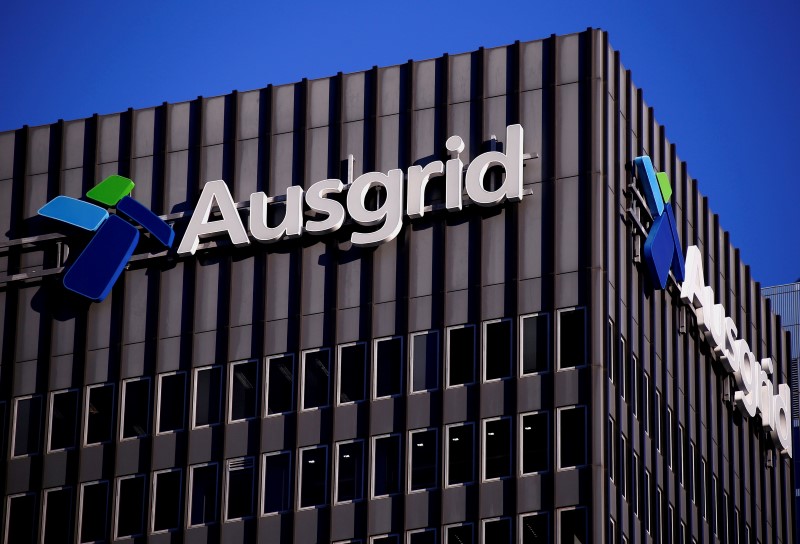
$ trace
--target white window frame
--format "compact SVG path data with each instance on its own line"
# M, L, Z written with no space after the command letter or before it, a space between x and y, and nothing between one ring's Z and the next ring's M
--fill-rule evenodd
M328 489L327 484L329 480L329 466L328 445L314 445L316 446L303 447L298 450L297 490L296 495L297 505L296 507L298 511L312 510L322 508L327 506ZM302 501L303 466L303 455L305 451L315 450L322 449L325 451L325 493L324 491L325 503L302 507Z
M257 468L254 456L243 456L225 460L225 469L223 485L223 493L222 516L223 522L232 522L252 519L256 517L256 510L257 506L254 494L256 491ZM231 464L235 462L249 462L249 467L252 470L253 476L250 493L252 498L253 514L245 517L228 518L228 507L230 488L230 482ZM245 470L249 468L245 466L240 469L233 470Z
M376 442L381 439L393 437L398 437L398 443L401 450L398 456L398 474L402 479L402 468L403 456L402 447L403 437L398 433L386 433L372 437L370 443L370 470L369 474L370 488L370 498L373 499L383 497L395 496L402 493L402 482L400 482L397 493L376 495L375 491L375 480Z
M9 537L8 533L9 527L10 507L12 499L29 496L33 496L35 501L36 492L33 491L13 494L6 497L6 506L4 520L4 538L3 540L4 544L16 544L14 543L9 543ZM37 517L42 527L33 527L32 532L38 534L43 527L44 516L40 515L44 512L42 510ZM34 520L35 523L38 520Z
M624 434L620 434L620 482L622 485L621 494L623 498L627 500L628 474L627 471L627 451L628 439Z
M188 480L188 489L186 505L185 522L186 528L210 526L218 523L218 519L215 513L218 513L220 488L219 481L219 462L207 462L191 465L188 468L189 475ZM195 524L191 524L191 518L194 476L194 470L202 468L208 467L214 465L216 479L214 508L215 516L213 521L207 523Z
M259 480L259 498L258 502L259 512L259 517L275 516L292 511L294 485L289 486L288 508L277 512L265 512L264 496L266 488L266 466L268 457L276 457L280 455L288 455L289 461L289 474L293 476L293 452L290 450L283 450L279 451L269 452L261 454L261 474Z
M655 414L656 440L656 447L657 451L661 452L662 448L662 435L661 420L660 416L661 400L661 393L656 387L655 394L655 408L654 406Z
M334 446L334 467L333 492L334 504L351 504L360 502L364 500L364 464L366 451L365 444L363 439L353 439L336 442ZM341 445L360 443L361 449L361 487L358 498L351 500L339 500L338 494L339 472L339 449Z
M301 352L300 363L300 375L299 379L300 399L300 404L297 411L304 412L313 411L331 407L331 381L330 373L333 369L332 367L331 352L330 348L323 348L317 348L305 350ZM307 408L305 406L305 383L306 361L306 356L311 353L324 352L328 353L328 370L329 372L327 394L327 399L324 405Z
M227 388L227 415L226 420L228 424L252 421L259 418L259 388L260 378L259 374L260 370L258 361L254 359L246 359L233 362L228 365ZM233 419L233 400L234 370L237 365L254 364L256 370L256 374L253 386L255 390L255 406L254 415L241 419Z
M649 418L650 412L650 377L648 371L643 371L643 385L642 389L643 405L643 419L645 435L649 436L651 431Z
M67 516L70 520L70 526L73 520L72 517L72 510L75 501L74 486L68 485L62 486L42 490L42 499L41 512L39 517L40 521L40 528L38 540L39 544L44 544L46 533L46 523L47 515L48 495L52 492L70 490L70 507ZM73 535L72 527L67 527L63 529L70 535ZM7 533L8 523L6 518L6 531ZM5 538L3 542L7 542L7 538Z
M400 544L400 535L396 533L387 533L379 535L374 535L369 537L369 543L372 544L383 538L389 538L394 537L397 543ZM357 540L353 542L361 542ZM354 541L349 541L352 542Z
M616 346L616 340L617 334L615 324L613 318L609 317L608 322L607 337L608 347L607 357L609 357L609 367L608 372L610 375L608 378L612 384L616 384L617 363Z
M717 481L716 476L712 474L712 486L711 490L712 494L712 503L713 507L712 518L712 534L719 537L719 525L717 503Z
M450 326L445 329L445 351L444 355L445 363L445 389L452 389L469 386L475 384L477 380L476 371L476 357L478 345L476 326L470 323ZM473 377L472 381L462 384L450 385L450 372L451 368L450 353L450 347L451 341L450 339L451 331L461 329L466 329L468 328L473 329L473 358L472 362L473 370Z
M632 452L631 473L631 501L634 515L638 516L639 512L639 498L638 480L639 456L635 450Z
M408 430L407 463L407 494L412 494L426 492L434 489L438 489L440 480L439 467L439 428L435 427L423 428ZM412 478L413 454L415 443L413 437L415 434L429 432L435 432L434 445L436 449L435 456L437 461L435 467L434 486L428 488L412 490Z
M609 464L608 469L610 480L616 484L618 480L617 467L616 468L617 454L617 440L616 438L618 434L617 429L617 424L614 418L610 414L609 419L609 435L607 441L609 448Z
M111 407L113 412L116 406L116 388L114 382L103 382L89 385L85 388L83 418L83 434L81 443L83 447L92 447L112 443L114 439L113 423L113 419L116 414L112 414L112 428L111 437L107 440L99 442L87 443L88 435L89 405L90 391L93 389L105 387L111 387L112 391Z
M550 365L551 361L552 346L551 323L550 314L547 312L537 312L520 316L518 323L519 330L518 355L519 366L518 377L525 377L541 375L551 371ZM525 319L532 318L537 318L543 315L547 326L546 344L547 356L547 368L541 371L528 373L524 373L524 358L525 348L524 344L523 323Z
M444 445L444 459L443 468L444 488L452 488L461 487L475 483L476 479L475 461L475 456L474 452L475 448L475 426L474 422L465 422L461 423L451 424L445 426L445 432L443 433ZM467 482L452 484L448 484L449 464L449 453L450 429L465 426L470 426L472 430L473 458L472 461L472 479Z
M414 395L433 392L439 390L440 386L439 382L441 373L439 365L441 361L441 342L439 330L435 329L419 331L410 334L409 337L408 384L408 395ZM436 383L433 388L414 391L413 386L414 356L414 337L425 335L435 334L437 345L437 362Z
M664 543L664 532L663 519L661 516L663 509L663 495L662 491L660 487L656 486L657 508L657 514L658 536L659 543Z
M679 438L678 445L680 456L680 484L682 488L685 488L685 460L684 449L685 431L682 425L678 423L679 434Z
M379 338L373 340L372 345L372 351L371 358L372 362L371 383L371 395L372 400L386 399L402 397L404 390L404 384L405 372L403 372L403 363L405 359L404 337L396 335L394 336L387 336ZM400 382L397 394L386 396L377 396L377 383L378 373L377 371L378 343L395 339L400 341L399 370L397 378Z
M689 439L689 447L690 451L689 460L690 466L689 468L690 472L690 476L689 480L691 484L691 497L692 503L697 504L697 484L695 466L695 446L693 442Z
M622 375L621 382L619 387L622 399L627 402L628 398L628 383L627 379L631 369L629 368L627 354L627 342L624 336L620 335L618 344L620 365L622 369Z
M561 525L560 520L561 516L564 512L576 510L583 510L583 514L585 519L585 525L587 529L587 535L590 535L591 530L589 526L588 519L588 515L587 508L583 506L572 506L574 507L560 508L555 511L556 517L556 534L557 542L561 542Z
M707 519L707 506L706 495L707 491L706 474L706 461L701 456L701 474L702 482L701 505L700 504L703 519Z
M556 360L555 365L557 371L564 371L575 370L587 367L588 352L587 337L589 332L587 329L588 318L585 306L572 306L574 307L561 308L556 310L556 327L555 346ZM584 336L583 343L584 347L583 364L564 368L561 367L561 316L565 313L582 310L584 320L583 324Z
M475 530L473 522L463 522L459 523L455 523L446 525L443 528L444 541L443 544L456 544L449 542L448 530L451 528L458 527L469 526L471 530L472 540L474 543L474 534Z
M166 372L158 375L157 386L156 403L155 407L156 413L156 417L154 433L156 435L165 435L172 434L186 430L186 405L187 373L183 370L177 370L179 371ZM184 401L182 404L182 410L181 427L178 429L166 431L160 431L161 402L162 396L162 382L165 377L174 376L177 375L183 375L183 383Z
M108 495L111 490L111 486L109 481L103 479L80 483L79 488L78 508L76 530L77 537L76 542L82 542L81 537L82 523L84 500L84 492L85 488L94 485L105 483L106 485L106 499L105 503L106 509L104 514L100 516L103 520L105 529L104 534L108 531L108 517L109 504ZM94 542L104 542L105 540L98 541L91 541ZM93 512L93 516L97 516Z
M631 372L631 397L632 412L634 417L638 417L639 392L638 381L638 357L632 353L630 358Z
M193 369L192 383L191 414L191 429L195 429L210 428L222 424L221 411L224 405L223 392L225 377L224 366L215 364L198 367ZM197 391L198 374L205 371L214 372L219 372L219 387L218 396L219 400L218 405L217 422L209 424L197 425L196 421Z
M138 440L147 437L150 433L149 427L151 423L150 407L152 398L151 385L149 376L135 377L122 380L120 405L119 404L118 432L119 442ZM146 404L148 411L146 418L145 417L147 427L144 433L139 435L126 437L123 436L125 424L125 415L126 417L125 403L128 383L146 381L148 385L147 390L147 402Z
M610 531L609 539L609 543L615 543L616 541L616 525L615 521L613 517L609 517L609 533Z
M150 505L150 513L149 530L150 534L162 534L181 531L182 527L180 516L182 509L182 504L184 492L183 479L183 469L179 467L155 471L152 476L151 485L151 493L149 501ZM157 480L159 475L178 471L180 480L179 486L180 492L178 495L178 510L179 514L178 519L178 524L175 528L155 530L154 526L155 522L157 487Z
M480 529L481 533L481 537L480 542L484 543L489 544L486 539L486 524L499 521L508 520L509 526L511 530L511 541L514 542L514 526L512 518L508 516L496 516L498 517L487 518L481 520L481 525ZM501 543L490 543L493 544L503 544Z
M343 406L359 404L364 402L368 399L367 392L367 380L364 381L364 391L362 392L363 400L341 402L341 383L342 369L341 365L342 361L342 349L348 347L362 345L364 346L364 371L366 379L368 368L368 360L370 359L369 346L368 342L350 342L337 345L336 370L336 386L334 394L336 406Z
M263 396L264 400L263 417L268 418L282 416L293 412L295 408L295 398L297 370L297 359L294 353L284 353L271 355L265 358L264 373L264 392ZM271 361L285 358L290 356L291 360L292 382L290 408L288 411L272 413L269 413L269 393L270 367Z
M650 502L651 498L651 476L649 471L645 468L644 477L645 475L644 486L644 501L646 513L645 520L645 529L648 534L652 534L652 520L651 516L652 506Z
M11 430L10 459L19 459L29 457L40 454L41 444L41 423L42 395L38 394L31 394L13 398L13 417L11 420ZM18 406L18 402L39 397L40 407L40 417L37 441L37 447L35 452L19 455L15 455L16 435L16 427ZM19 494L14 496L20 496Z
M668 511L666 531L661 532L667 532L669 537L668 541L671 543L674 543L674 509L672 505L668 503ZM664 537L662 536L661 540L663 541Z
M519 434L519 449L518 453L519 465L519 476L528 476L537 474L541 474L549 472L552 461L550 455L552 443L550 412L549 410L537 410L526 412L519 414L519 426L518 430ZM547 468L542 471L524 472L523 461L523 455L525 446L524 441L524 417L530 415L538 415L545 414L545 420L547 428L543 439L547 441Z
M483 383L489 383L505 381L512 379L515 375L514 368L513 352L514 342L514 321L510 318L500 318L482 321L481 332L482 337L481 350L481 373ZM509 359L509 372L507 377L497 378L490 379L486 378L487 372L487 345L488 347L487 330L490 324L509 322L509 344L508 349Z
M550 522L550 512L546 511L534 511L530 512L522 513L517 516L518 520L517 527L517 535L522 535L524 532L524 518L531 516L543 516L546 520L547 533L545 541L548 542L550 537L554 531L552 526Z
M667 406L667 415L666 413L667 421L667 437L665 457L668 464L669 468L673 470L674 462L673 458L674 454L674 436L672 431L673 427L673 413L671 408Z
M483 419L481 422L481 447L480 451L481 467L481 481L484 482L505 480L513 477L514 473L513 464L513 444L514 440L513 435L513 422L511 416L500 416ZM489 478L486 477L486 461L487 461L486 446L487 426L490 422L508 420L509 440L508 448L509 460L509 472L508 476Z
M79 388L68 388L50 392L48 405L47 416L46 443L46 449L47 453L63 451L70 451L76 449L78 442L78 424L80 408L80 403L81 397ZM53 408L55 395L67 393L76 393L76 407L74 436L73 434L74 445L69 447L55 449L51 448L53 421ZM13 457L13 446L11 452ZM12 436L12 441L15 439Z
M423 528L421 529L410 530L406 532L406 544L411 544L411 536L415 534L434 533L434 541L436 541L437 528Z
M588 460L588 441L587 436L584 436L584 463L581 465L566 467L561 467L561 457L560 453L561 447L561 442L560 437L564 436L561 430L561 415L564 410L582 409L584 413L584 423L588 423L588 411L586 405L572 405L568 406L560 407L556 409L556 436L560 438L556 442L556 471L575 470L587 466ZM583 430L588 433L587 429Z
M125 476L117 477L115 482L114 499L113 526L113 536L112 540L116 540L143 537L146 534L147 518L146 497L147 499L147 483L146 474L132 474ZM142 530L139 534L131 535L119 536L118 532L120 499L120 489L122 481L139 478L143 481L143 487L144 491L142 499Z

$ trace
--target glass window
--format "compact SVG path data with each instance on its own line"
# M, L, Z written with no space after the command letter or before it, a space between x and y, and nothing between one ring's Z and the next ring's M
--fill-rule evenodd
M521 366L522 375L548 371L550 367L549 360L549 320L547 314L536 314L521 317Z
M190 467L189 482L189 526L197 526L209 524L216 522L217 502L217 463L198 465Z
M638 372L638 359L635 355L631 355L631 388L632 394L631 403L634 416L637 416L638 412L639 395Z
M706 487L706 464L705 460L701 458L700 462L701 464L700 469L699 490L700 497L699 501L703 519L707 519Z
M445 528L445 544L473 544L473 528L472 524L466 523L468 524L452 525Z
M145 490L145 475L136 475L117 479L117 494L115 518L116 519L115 538L121 538L137 536L144 534Z
M373 438L373 497L377 497L400 493L401 468L400 464L401 456L401 442L400 435L388 435Z
M186 400L186 373L182 371L163 374L158 376L157 433L159 434L179 431L184 429L184 420Z
M584 544L588 543L588 531L586 517L586 508L574 508L570 509L558 510L558 522L559 544Z
M53 392L51 396L50 424L49 443L48 451L54 451L72 448L76 446L76 433L78 417L79 401L79 390L72 390Z
M114 413L114 384L100 384L102 385L90 386L87 391L87 399L85 441L85 445L89 445L110 442L113 435L113 429L112 425Z
M586 410L584 406L558 409L558 425L557 434L559 442L559 469L581 466L586 465Z
M585 365L586 353L585 347L586 327L585 312L583 308L559 310L557 314L558 318L558 333L559 337L558 344L559 349L558 354L559 360L558 369L565 369L579 367Z
M642 400L643 412L643 420L645 428L645 433L649 435L651 426L651 418L650 395L649 376L647 372L643 372Z
M29 455L35 454L39 452L39 444L40 426L42 402L41 396L35 395L36 396L23 397L15 399L14 435L13 436L13 457ZM22 505L22 498L18 503Z
M512 361L511 351L512 347L512 329L510 320L499 320L484 323L484 378L486 381L510 378L512 371L511 369Z
M229 422L241 421L251 419L257 417L257 395L258 373L258 364L255 360L231 364L230 369L229 410Z
M243 458L229 459L226 463L226 502L225 517L226 521L250 518L254 515L254 493L255 469L252 456Z
M660 412L661 404L661 396L660 391L656 390L655 393L655 402L653 414L655 419L654 419L656 439L656 447L658 451L661 451L661 437L662 439L661 430L661 410Z
M302 401L302 409L306 410L328 406L329 402L329 386L330 370L329 351L325 349L304 352L302 355L303 367L303 382L301 395Z
M359 500L363 498L363 440L358 440L349 442L341 442L336 445L337 450L336 463L336 485L335 489L336 493L335 501L339 503Z
M620 355L619 359L623 373L622 379L620 385L620 389L621 395L624 400L627 400L628 394L628 390L631 378L630 373L630 368L628 364L626 364L627 358L627 345L625 337L620 337L619 344Z
M215 425L220 423L221 392L222 378L222 366L210 366L212 367L199 368L195 370L195 374L193 428Z
M291 491L293 486L290 451L264 454L263 489L263 514L279 513L291 510Z
M550 467L549 457L550 443L549 412L539 412L521 415L521 439L522 461L521 466L523 474L527 474L547 471Z
M359 402L365 400L366 361L367 353L366 344L361 343L340 346L339 351L339 373L338 404L343 404Z
M178 530L180 526L181 507L183 494L182 483L182 469L171 469L154 473L153 478L152 519L152 531L157 532Z
M512 543L512 524L510 518L499 518L501 519L483 520L483 542L495 544Z
M617 444L616 437L617 437L616 424L613 418L609 418L608 437L607 441L608 449L608 471L610 479L613 481L617 481L617 468L616 464L617 460L616 445Z
M124 380L122 392L123 397L122 426L121 424L122 434L121 439L136 438L144 437L148 434L148 430L150 399L150 378Z
M484 449L484 479L487 480L507 477L511 476L511 418L498 418L484 421L484 439L483 443Z
M666 419L666 440L665 449L666 447L665 457L668 463L669 468L674 469L675 465L674 462L674 449L673 445L675 433L673 422L672 412L671 408L667 408Z
M375 353L374 390L374 398L378 399L395 396L402 394L402 337L375 339Z
M99 481L101 482L86 483L81 485L81 504L79 514L79 543L85 543L103 541L107 538L106 531L106 526L108 498L108 481Z
M282 414L293 411L294 377L294 356L290 354L271 357L267 359L267 399L266 403L267 411L267 415Z
M649 534L651 531L651 518L650 514L651 510L651 503L650 505L652 489L650 482L650 473L645 468L644 480L643 503L644 511L645 529Z
M538 513L521 515L520 528L521 544L550 544L549 531L549 517L547 512L540 512Z
M625 436L621 434L621 443L619 459L620 459L619 487L621 491L623 498L627 498L627 440Z
M639 511L639 491L638 487L639 483L639 457L635 451L632 458L631 487L631 499L634 515L638 515Z
M438 331L428 331L411 335L411 393L434 390L438 387L439 362L438 353Z
M15 543L34 542L37 528L37 502L35 493L24 494L9 496L7 500L6 521L6 542L10 544Z
M474 479L473 469L474 465L474 441L473 424L468 424L447 426L447 435L446 470L448 486L469 483L471 483Z
M398 535L384 535L378 536L370 537L370 544L399 544L399 539Z
M451 327L447 329L447 383L449 387L474 383L475 379L475 353L476 347L475 328L472 324L463 326Z
M426 429L409 432L409 445L410 467L409 490L412 491L436 488L438 484L437 475L438 451L437 429Z
M313 447L300 450L300 508L311 508L326 504L326 483L328 478L327 471L327 447L323 446L319 447Z
M43 507L44 511L42 544L63 544L65 534L72 535L73 505L73 490L70 486L56 489L49 489L44 492L44 498ZM9 538L8 542L17 542L18 540Z
M409 531L408 533L407 544L437 544L436 535L436 529L423 529L421 530Z
M616 383L617 367L617 355L615 347L616 347L617 336L616 327L612 319L609 319L608 323L606 344L607 346L607 354L606 356L608 372L608 377L612 383Z

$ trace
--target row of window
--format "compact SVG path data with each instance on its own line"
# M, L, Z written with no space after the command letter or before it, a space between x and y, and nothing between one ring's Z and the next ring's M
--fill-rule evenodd
M221 424L225 366L215 365L193 369L191 383L191 405L187 400L187 371L179 371L160 374L156 378L154 430L156 434L177 432L186 428L186 407L190 404L191 429ZM263 367L255 360L235 362L227 366L227 422L259 418L259 374L263 371L265 399L262 414L265 418L295 411L296 369L293 353L267 357ZM362 402L367 399L368 343L338 345L334 401L338 405ZM76 447L81 396L80 389L69 389L50 393L47 416L46 452L57 451ZM89 385L85 390L81 444L85 446L110 442L114 438L115 383ZM120 440L142 438L150 433L151 415L151 377L122 380L118 431ZM445 379L448 388L476 383L476 325L462 325L446 328L445 349ZM331 349L315 349L301 352L299 399L299 410L311 410L329 406L331 401ZM372 398L377 399L403 395L403 337L387 337L373 341ZM439 330L411 333L408 377L410 394L438 389L440 370ZM483 322L482 376L484 381L502 380L512 377L512 319ZM525 375L548 371L550 367L549 314L544 313L520 317L520 374ZM13 430L11 456L19 457L38 453L44 400L40 394L14 398ZM560 342L556 351L559 370L585 365L585 310L575 308L556 311Z

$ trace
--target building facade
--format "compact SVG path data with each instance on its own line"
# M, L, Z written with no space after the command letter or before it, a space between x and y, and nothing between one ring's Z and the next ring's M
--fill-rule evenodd
M792 463L766 434L760 418L744 418L735 406L735 381L713 356L673 277L666 289L655 288L641 254L652 218L633 168L634 158L647 155L672 181L675 225L684 250L697 245L706 282L759 360L773 359L773 387L789 382L789 342L715 215L602 30L581 33L291 84L0 133L2 363L0 385L5 458L3 535L7 542L94 542L128 538L152 542L360 542L364 544L599 542L793 543ZM134 180L133 197L173 226L176 244L169 251L145 234L105 300L93 303L65 289L62 276L91 242L87 233L36 214L60 194L78 199L112 174ZM328 233L309 231L308 205L292 216L295 195L323 179L353 187L372 171L353 212L347 188L332 196L352 213ZM223 180L236 206L233 218L218 198L218 220L233 221L226 235L199 238L196 251L176 251L213 180ZM442 175L421 186L422 206L412 208L411 173L439 161L466 178L468 194L454 193ZM305 219L306 233L261 244L256 233ZM381 229L400 213L400 224L370 248L353 235ZM515 125L525 129L517 162L498 169L498 157L512 157ZM238 243L233 234L238 220L251 231ZM485 167L471 179L469 166L485 159ZM487 194L468 190L475 178ZM521 193L509 190L518 173ZM260 191L274 200L252 199Z

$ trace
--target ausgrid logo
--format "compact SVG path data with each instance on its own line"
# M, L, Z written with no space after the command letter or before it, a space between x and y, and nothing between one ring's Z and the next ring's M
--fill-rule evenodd
M666 288L670 269L678 282L682 282L685 274L684 259L675 221L673 209L669 201L672 194L672 189L668 175L664 172L655 172L651 159L647 156L642 156L634 159L637 176L642 184L645 198L653 218L653 222L644 246L644 256L653 284L659 286L662 290Z
M117 215L109 215L105 209L90 203L65 196L58 196L39 209L38 214L96 233L89 243L64 275L63 283L66 288L80 295L98 302L105 299L133 253L140 237L138 229ZM111 207L116 206L116 211L137 222L168 249L174 241L174 232L170 226L147 208L129 196L135 184L132 180L118 175L112 175L87 192L86 197Z

